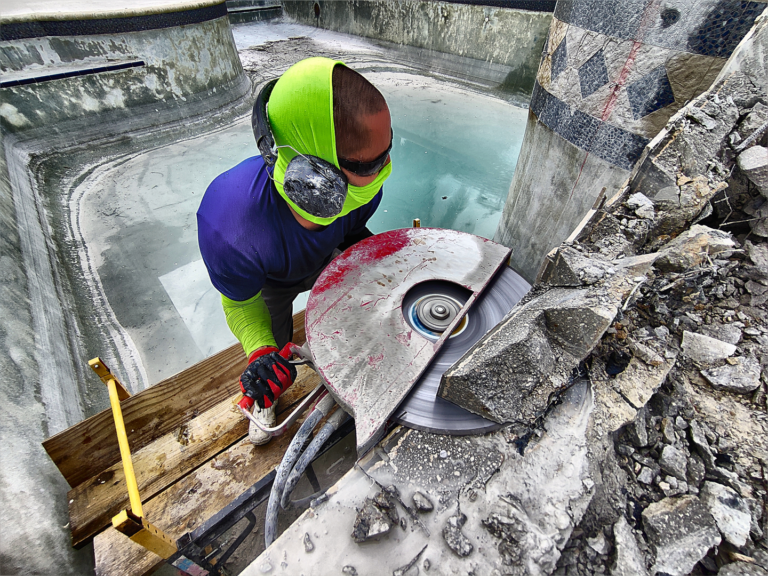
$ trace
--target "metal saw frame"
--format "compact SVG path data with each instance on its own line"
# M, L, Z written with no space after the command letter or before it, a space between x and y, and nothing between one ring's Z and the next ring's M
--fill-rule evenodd
M330 263L315 283L307 303L305 321L307 341L316 366L333 398L355 419L358 455L364 455L383 435L387 422L474 302L509 258L510 249L481 237L452 230L432 228L409 228L390 231L366 239L354 245ZM419 283L437 279L452 282L464 287L472 293L455 319L436 342L422 336L408 325L401 310L404 297L411 288Z

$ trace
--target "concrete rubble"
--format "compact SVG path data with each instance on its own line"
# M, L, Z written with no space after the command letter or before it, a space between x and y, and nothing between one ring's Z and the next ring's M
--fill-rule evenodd
M648 147L624 188L607 201L569 242L550 253L531 292L492 330L445 374L439 395L506 426L482 437L447 437L398 428L335 487L323 507L308 512L264 553L277 559L308 531L330 566L354 565L360 573L416 573L416 568L441 574L543 575L640 574L697 575L764 574L768 567L768 249L765 221L749 216L766 202L754 181L753 165L738 160L749 146L764 146L763 135L748 141L765 121L768 97L736 71L678 112ZM355 544L352 539L338 552L325 535L336 526L352 527L356 508L372 506L385 486L396 486L403 498L394 505L410 522L405 530L392 528L377 541ZM284 573L321 573L303 557ZM431 511L419 503L435 503Z
M643 526L648 540L656 554L656 561L652 569L652 573L661 573L673 576L683 576L690 573L693 568L707 553L709 549L721 542L721 538L714 520L708 509L697 496L688 495L676 498L665 498L648 506L642 513Z

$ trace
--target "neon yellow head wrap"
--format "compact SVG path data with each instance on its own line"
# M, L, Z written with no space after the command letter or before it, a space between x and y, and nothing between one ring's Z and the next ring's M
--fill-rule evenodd
M319 157L338 167L333 116L332 72L335 65L346 65L342 62L320 57L313 57L299 62L288 69L277 82L269 98L268 115L276 145L290 145L301 153ZM373 182L363 187L349 185L346 199L339 215L331 218L323 218L311 215L300 208L287 197L282 186L288 164L297 154L291 148L279 148L274 172L275 186L282 197L300 216L316 224L326 225L367 203L376 195L392 170L391 162L382 169Z

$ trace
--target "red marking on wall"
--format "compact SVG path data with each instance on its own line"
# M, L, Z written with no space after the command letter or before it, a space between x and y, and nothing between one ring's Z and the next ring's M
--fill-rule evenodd
M642 46L642 41L648 30L659 13L661 0L654 0L647 5L643 12L636 37L632 47L614 85L614 87L606 103L600 119L604 122L609 118L616 106L619 94L634 66L639 50ZM590 153L587 149L585 157L582 163L575 183L569 196L569 200L571 199L582 174L585 164Z

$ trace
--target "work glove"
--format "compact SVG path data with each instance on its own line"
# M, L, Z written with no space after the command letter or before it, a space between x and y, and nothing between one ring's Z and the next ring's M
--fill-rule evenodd
M242 408L250 410L255 402L262 409L271 407L273 403L295 380L297 373L295 366L287 361L292 356L289 343L280 351L275 347L265 347L253 352L249 358L249 365L243 373L240 380L240 386L244 396L238 403Z

